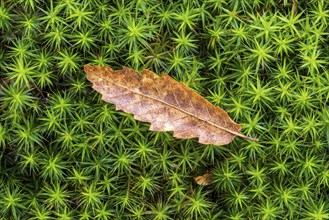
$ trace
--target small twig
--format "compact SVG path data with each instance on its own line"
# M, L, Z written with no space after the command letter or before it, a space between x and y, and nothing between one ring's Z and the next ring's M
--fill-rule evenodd
M40 88L32 81L30 81L30 85L31 83L33 87L40 93L44 100L45 99L46 101L46 97Z
M295 0L292 1L293 3L294 16L295 15L299 14L298 13L298 4Z

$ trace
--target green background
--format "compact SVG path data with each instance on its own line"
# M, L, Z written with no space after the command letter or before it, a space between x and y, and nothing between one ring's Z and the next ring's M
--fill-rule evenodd
M311 1L269 0L263 1L240 0L172 1L146 0L119 1L97 0L18 0L14 1L0 0L0 219L308 219L329 219L329 172L328 168L329 114L328 101L329 97L328 44L329 1L325 0ZM260 139L259 143L237 138L228 146L199 145L196 139L184 140L174 139L171 132L148 132L149 124L135 121L131 115L115 110L115 106L101 101L101 95L92 90L83 70L84 64L108 65L115 69L127 66L139 71L145 68L160 74L166 72L177 81L181 81L211 102L227 111L234 121L242 125L242 133ZM213 174L213 183L208 186L198 186L192 178L209 172Z

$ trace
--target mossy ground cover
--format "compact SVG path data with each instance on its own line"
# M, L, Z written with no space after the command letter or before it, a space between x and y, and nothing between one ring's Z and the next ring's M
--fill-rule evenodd
M327 106L329 97L329 73L328 69L329 41L329 4L328 0L308 1L273 0L259 1L192 0L174 1L142 0L123 1L95 0L16 0L0 0L0 11L0 218L6 219L223 219L329 219L329 110ZM243 126L243 133L260 139L259 143L238 139L226 146L200 145L195 139L187 140L174 139L171 133L148 132L148 124L135 121L131 115L115 110L115 106L103 102L87 81L82 68L84 64L105 65L118 69L124 65L139 70L145 68L159 73L166 72L227 111L234 120ZM192 178L208 172L213 173L213 185L199 187Z

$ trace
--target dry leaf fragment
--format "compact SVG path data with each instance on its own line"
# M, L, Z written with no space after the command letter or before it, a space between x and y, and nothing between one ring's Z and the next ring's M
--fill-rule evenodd
M201 176L199 176L193 177L195 181L198 185L207 186L211 184L212 182L212 175L211 173L207 173Z
M256 140L239 133L241 126L232 121L228 114L220 108L213 105L201 96L193 91L184 84L176 81L166 74L164 74L160 77L151 71L147 70L143 70L141 74L129 68L125 67L121 70L114 70L109 67L89 66L85 65L84 69L87 74L87 79L93 83L93 88L103 95L102 99L107 102L115 104L117 110L122 110L126 112L134 114L134 119L151 123L150 130L157 131L173 131L175 137L184 139L197 137L202 144L224 145L229 143L237 136L252 140Z

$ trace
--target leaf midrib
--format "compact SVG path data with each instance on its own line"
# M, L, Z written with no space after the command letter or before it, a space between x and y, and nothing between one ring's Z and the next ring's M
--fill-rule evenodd
M164 104L168 106L178 110L186 114L196 118L201 121L205 122L215 127L225 131L231 134L244 138L251 140L256 140L256 139L246 136L240 133L226 128L211 122L200 117L181 108L170 103L164 101L160 99L155 98L134 90L126 86L119 84L116 83L103 78L106 81L113 84L118 87L125 89L141 96ZM107 86L103 86L101 87L105 87Z

